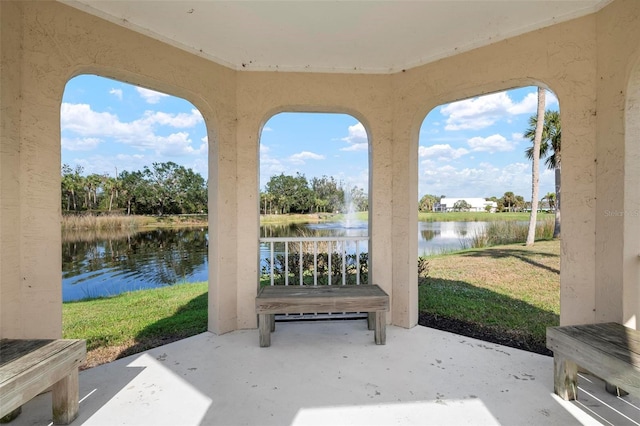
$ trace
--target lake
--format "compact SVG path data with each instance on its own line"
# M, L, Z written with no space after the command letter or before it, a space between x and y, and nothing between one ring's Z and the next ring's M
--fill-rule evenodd
M189 282L208 281L208 251L207 228L182 228L178 229L160 229L138 232L119 231L115 232L94 231L78 232L64 232L62 238L62 276L63 302L94 297L115 295L123 292ZM470 237L484 229L486 222L418 222L418 255L426 255L460 249ZM275 225L261 226L261 237L314 236L367 236L367 222L352 221L346 226L340 222ZM268 257L268 246L261 244L260 255L262 259ZM366 251L366 246L360 248Z

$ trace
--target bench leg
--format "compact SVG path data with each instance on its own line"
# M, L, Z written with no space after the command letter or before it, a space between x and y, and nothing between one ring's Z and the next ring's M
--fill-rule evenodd
M270 337L272 326L272 320L275 325L275 321L273 321L273 315L265 314L259 314L259 339L260 347L269 347L271 343L271 335Z
M564 400L573 400L577 399L577 365L563 354L554 351L554 392Z
M608 382L605 382L605 388L607 392L618 397L623 397L627 395L629 393L620 388Z
M271 332L274 332L275 330L275 314L271 314L273 315L269 315L270 327Z
M374 330L375 328L375 312L369 312L368 315L367 320L368 330Z
M21 406L6 414L4 417L0 418L0 424L9 423L13 421L15 419L21 414L22 410L22 406Z
M386 345L386 311L375 311L375 343L379 345Z
M71 373L53 385L52 392L53 424L69 424L78 416L79 400L78 369L75 367Z

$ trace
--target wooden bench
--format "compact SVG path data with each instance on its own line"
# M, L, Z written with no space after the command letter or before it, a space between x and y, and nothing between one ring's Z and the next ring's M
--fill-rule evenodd
M259 316L259 339L261 348L270 346L271 340L270 332L275 331L275 314L315 313L368 312L368 329L375 329L375 344L385 345L386 341L386 313L389 309L389 297L378 285L296 286L268 286L260 289L256 298L256 312Z
M20 407L34 397L52 387L52 397L53 419L54 424L69 424L77 417L79 404L78 367L84 360L86 356L86 340L71 340L67 339L49 340L26 340L0 339L0 418L13 414L17 415L20 411Z
M640 398L640 332L616 323L605 323L574 326L547 327L547 347L554 352L554 391L557 395L566 400L572 400L577 399L577 372L578 366L592 373L606 382L608 390L618 390L619 395L622 390Z

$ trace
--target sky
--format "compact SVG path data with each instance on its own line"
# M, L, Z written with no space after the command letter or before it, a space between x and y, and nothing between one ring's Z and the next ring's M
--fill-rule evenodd
M114 175L124 170L135 171L156 162L173 161L207 177L208 140L204 120L195 107L186 100L101 77L84 75L72 79L67 83L61 108L61 131L62 163L72 166L82 165L85 174L92 173ZM531 164L524 155L524 150L531 144L521 136L527 128L529 117L535 113L537 102L536 87L528 87L474 98L436 107L426 116L420 130L418 159L419 163L419 199L423 194L445 195L449 197L500 197L508 190L529 200L531 194ZM281 113L271 118L263 127L260 142L260 184L262 189L272 175L302 173L310 180L314 177L330 176L350 187L355 185L368 191L368 148L366 130L353 116L341 114L297 113ZM553 191L554 173L541 166L540 196ZM547 92L547 108L558 110L558 100L552 93Z

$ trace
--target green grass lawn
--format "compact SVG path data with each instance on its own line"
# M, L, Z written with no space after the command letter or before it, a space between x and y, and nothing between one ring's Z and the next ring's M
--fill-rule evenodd
M207 282L191 284L184 284L126 293L111 297L74 302L63 303L63 338L86 338L88 354L86 367L93 366L206 331L207 327Z
M496 334L510 334L514 339L523 341L525 346L544 347L546 327L559 324L560 302L560 240L538 241L531 248L520 244L491 247L429 258L429 276L421 281L419 288L419 310L444 318L458 320L479 325Z
M537 241L534 247L526 247L521 244L492 247L430 257L428 277L419 279L419 310L442 318L464 321L481 326L492 332L544 345L545 328L559 323L559 287L560 241ZM87 338L88 356L86 367L100 364L206 331L207 327L207 282L171 286L122 294L117 296L63 304L63 334L65 338Z
M530 213L526 212L503 212L499 213L477 212L448 212L444 213L422 212L418 212L418 221L427 222L445 222L449 221L466 222L473 222L477 221L482 222L509 221L529 221ZM537 220L541 221L547 218L553 218L555 214L549 213L539 213L537 215Z

